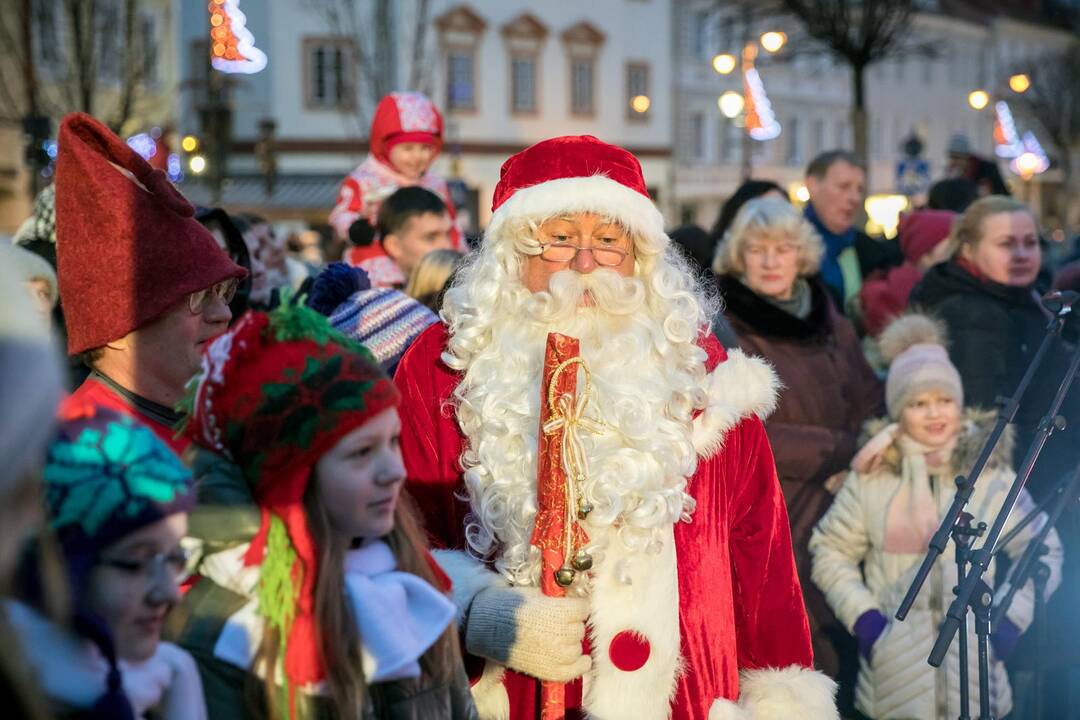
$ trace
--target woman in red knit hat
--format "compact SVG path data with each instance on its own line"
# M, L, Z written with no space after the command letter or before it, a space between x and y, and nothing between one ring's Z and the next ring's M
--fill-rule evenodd
M364 162L350 173L342 183L334 209L330 212L329 221L340 238L349 240L354 247L347 253L346 260L351 264L362 267L370 274L379 269L392 273L394 268L381 268L389 261L373 234L380 204L399 188L416 185L431 191L443 199L452 220L451 236L455 248L461 245L461 233L456 221L454 207L445 178L428 171L443 147L443 119L433 102L423 94L416 92L394 92L382 98L375 111L369 136L371 150ZM402 274L400 278L389 278L386 285L404 285L406 278Z
M399 445L398 392L367 350L337 332L313 309L286 303L270 314L250 313L206 349L202 372L188 394L191 411L186 432L196 446L226 458L232 472L205 472L206 462L196 460L200 501L189 532L204 543L198 570L202 577L190 589L168 629L199 663L210 717L249 718L311 717L355 720L381 717L470 718L474 712L453 628L455 608L443 591L448 582L431 560L405 498L399 497L405 473Z

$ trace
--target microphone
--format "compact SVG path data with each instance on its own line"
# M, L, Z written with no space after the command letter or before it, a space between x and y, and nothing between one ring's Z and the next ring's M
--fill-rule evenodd
M1069 290L1056 290L1047 293L1041 297L1041 301L1045 309L1055 315L1061 315L1068 314L1080 299L1080 293Z

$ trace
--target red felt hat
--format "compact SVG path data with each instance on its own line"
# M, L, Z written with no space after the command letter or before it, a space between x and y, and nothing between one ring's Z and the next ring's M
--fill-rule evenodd
M503 165L493 198L493 216L485 236L497 237L503 224L513 217L547 218L559 213L592 212L621 221L632 230L652 238L663 238L663 218L650 197L640 164L636 157L624 149L587 135L557 137L540 142L509 158Z
M420 142L434 145L436 154L440 151L443 143L443 118L431 100L420 92L394 92L382 98L376 108L373 118L370 138L372 154L382 162L390 164L388 154L393 145L403 142Z
M106 345L156 318L190 294L229 278L242 278L246 272L221 250L211 234L195 220L193 208L160 170L156 170L110 130L89 115L76 113L66 116L60 126L56 181L57 260L60 297L64 308L70 355Z

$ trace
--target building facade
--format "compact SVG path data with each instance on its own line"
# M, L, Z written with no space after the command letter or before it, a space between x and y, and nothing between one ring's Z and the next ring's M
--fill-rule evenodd
M794 194L802 184L806 164L820 151L852 147L850 70L813 41L805 38L791 18L751 16L749 26L741 4L711 0L674 0L676 199L681 220L711 227L722 203L742 181L743 143L739 117L731 121L718 109L717 98L726 91L743 91L739 70L723 76L712 69L712 58L721 53L739 54L745 42L756 43L764 31L785 31L789 44L774 56L759 50L757 67L781 131L775 139L751 143L752 177L776 180ZM871 66L865 72L868 118L868 193L898 192L898 165L904 157L903 144L913 133L921 139L931 178L938 179L944 174L950 142L961 136L980 155L993 156L993 104L980 112L969 106L968 95L979 88L1009 100L1007 79L1027 62L1074 41L1072 33L1045 24L985 10L995 3L967 4L960 13L957 3L927 2L915 17L910 40L911 51ZM1053 170L1017 192L1040 205L1040 187L1062 180Z
M255 44L267 55L267 66L258 73L230 75L227 89L230 132L229 176L220 198L225 205L242 205L283 219L292 216L314 221L332 205L337 182L364 158L371 113L380 95L393 90L415 89L427 92L445 114L446 145L434 168L442 174L460 178L471 191L473 225L485 225L500 166L509 155L541 139L562 134L592 134L630 149L641 158L648 184L661 204L673 208L673 121L671 3L663 0L598 0L587 3L560 0L544 3L501 0L450 1L380 0L354 4L315 0L303 3L245 0L240 4ZM214 79L208 66L210 24L203 3L183 3L179 44L187 80L181 122L184 132L205 133ZM272 120L278 180L273 192L258 192L260 167L254 152L262 121ZM303 208L291 187L306 181L307 194ZM185 190L200 200L206 192L198 179ZM312 195L324 198L319 208L312 205Z

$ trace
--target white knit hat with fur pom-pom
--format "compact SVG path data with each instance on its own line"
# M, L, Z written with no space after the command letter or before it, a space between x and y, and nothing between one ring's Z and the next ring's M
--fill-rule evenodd
M963 387L959 373L949 358L945 347L946 335L944 327L938 322L924 315L910 314L897 318L884 330L879 338L879 346L884 358L890 362L886 384L886 401L889 414L894 419L898 419L902 410L914 395L931 390L942 391L954 399L959 407L963 407Z

